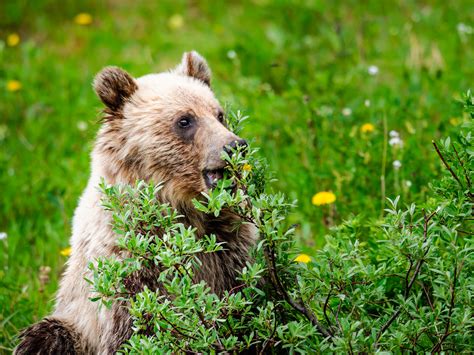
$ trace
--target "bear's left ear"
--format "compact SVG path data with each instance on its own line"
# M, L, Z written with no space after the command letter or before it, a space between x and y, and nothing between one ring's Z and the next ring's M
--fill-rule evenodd
M190 52L184 52L181 63L177 66L174 72L179 74L188 76L193 77L201 81L210 87L211 76L211 72L209 67L205 59L199 54L195 50Z

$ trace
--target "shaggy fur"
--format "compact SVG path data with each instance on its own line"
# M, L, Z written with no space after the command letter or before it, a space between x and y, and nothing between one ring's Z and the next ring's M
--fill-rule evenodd
M116 302L110 310L90 301L91 289L85 278L91 278L87 265L101 256L124 258L116 246L116 237L111 228L111 215L101 207L101 195L97 187L101 178L112 184L132 184L138 179L165 183L159 198L175 207L184 217L183 223L196 227L198 235L215 234L220 242L226 242L225 251L201 256L202 267L196 272L196 281L205 280L215 293L220 294L237 286L236 275L248 259L248 251L255 241L254 226L242 223L238 217L228 212L217 218L198 213L190 201L208 188L203 177L204 171L222 168L224 164L220 157L225 146L241 140L221 123L222 110L210 87L210 71L204 59L195 52L184 53L182 61L175 70L167 73L152 74L136 79L119 68L109 67L98 74L94 82L94 88L105 106L105 116L92 153L91 176L74 215L71 243L72 251L58 291L55 310L51 316L23 331L20 336L21 342L16 350L16 354L44 353L113 354L131 334L131 321L125 305ZM143 287L158 288L155 271L145 269L127 280L127 286L133 292L139 292ZM179 126L184 117L193 123L185 129Z

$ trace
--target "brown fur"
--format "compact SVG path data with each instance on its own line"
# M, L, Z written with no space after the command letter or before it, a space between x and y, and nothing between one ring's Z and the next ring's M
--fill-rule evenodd
M238 286L237 275L248 259L248 251L254 244L256 236L255 227L244 223L234 214L226 211L216 218L197 212L190 201L208 189L204 176L206 171L220 169L224 164L220 157L224 147L241 140L221 123L222 110L210 88L210 71L204 59L195 52L184 53L181 63L173 72L134 79L122 69L110 67L99 73L94 82L95 90L105 106L105 118L98 134L92 157L91 178L75 213L71 243L73 250L57 296L56 308L52 316L30 327L20 335L21 341L15 353L22 354L38 351L45 354L51 349L57 349L61 353L86 353L113 354L131 335L131 321L126 304L116 302L109 311L88 300L92 296L90 286L84 279L91 278L87 265L100 257L126 257L116 246L116 237L111 228L111 215L101 207L101 196L96 187L102 177L111 184L133 184L138 179L165 183L159 197L161 201L169 203L183 216L183 224L196 228L198 237L213 234L224 244L225 251L200 256L201 266L195 273L195 281L205 280L212 291L219 295ZM138 293L146 286L151 289L160 289L156 279L157 270L144 268L127 279L125 283L130 292ZM185 129L179 123L184 119L193 123Z

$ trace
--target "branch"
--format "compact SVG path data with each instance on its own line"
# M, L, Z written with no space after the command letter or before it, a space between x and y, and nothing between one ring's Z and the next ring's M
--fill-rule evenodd
M272 284L275 289L285 300L288 303L296 310L304 315L318 330L321 334L328 338L332 338L333 334L327 330L321 325L312 311L307 309L302 300L297 301L291 298L287 291L283 285L280 279L276 269L275 260L273 252L267 245L264 249L265 258L269 267L270 280Z
M472 187L471 181L468 173L466 170L464 163L460 158L456 148L455 147L454 142L453 144L453 148L458 161L463 169L464 173L467 183L469 189L473 188Z
M422 266L425 260L426 255L430 249L429 244L422 256L418 261L409 283L405 290L404 295L405 300L407 299L410 291L420 272ZM398 317L404 307L401 304L396 311L390 318L382 327L378 333L374 345L377 349L379 340L383 334ZM437 209L427 216L425 211L424 213L423 234L424 243L427 239L428 231L428 225L433 216L437 213ZM407 280L412 267L410 266L406 276Z
M442 161L445 166L451 174L455 180L459 183L459 184L464 190L464 187L462 183L456 174L449 165L440 151L435 141L432 141L432 145L433 144L438 155Z
M452 313L454 307L455 299L455 294L456 288L455 290L457 279L457 264L455 264L454 271L454 277L453 282L451 285L451 296L448 314L448 318L445 329L445 332L437 344L432 348L431 353L441 352L442 348L442 344L451 333L448 331L450 330Z

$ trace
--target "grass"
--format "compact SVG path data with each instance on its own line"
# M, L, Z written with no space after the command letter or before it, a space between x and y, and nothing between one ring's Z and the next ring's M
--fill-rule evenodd
M403 202L421 201L429 197L428 182L439 175L440 167L430 141L446 135L463 121L460 108L452 101L472 85L474 56L473 47L474 8L470 1L402 1L398 6L388 1L294 2L257 0L226 5L214 2L177 2L127 1L97 3L93 1L22 1L0 3L0 6L0 92L0 231L8 234L0 243L0 350L7 352L14 346L13 336L22 328L39 319L51 310L57 283L66 260L59 252L67 246L73 212L89 174L89 154L98 125L100 104L90 87L94 74L107 65L119 65L135 76L168 69L176 65L185 50L196 49L206 57L213 71L213 86L220 101L242 109L251 117L243 135L254 140L278 177L274 187L297 199L299 207L291 217L298 224L301 247L308 252L323 245L326 229L352 214L363 213L362 221L376 220L383 212L383 197L400 195ZM317 207L311 204L312 195L320 191L332 191L337 197L335 204ZM91 14L93 23L83 26L74 23L74 17L82 11ZM404 146L398 149L388 144L390 130L398 131ZM7 46L6 39L10 33L18 33L22 39L16 47ZM5 89L9 80L18 80L23 87L14 93ZM363 133L360 128L367 123L373 124L374 131ZM40 279L40 266L49 266L52 270ZM379 68L376 75L369 74L370 65ZM392 165L396 159L403 165L397 170Z

